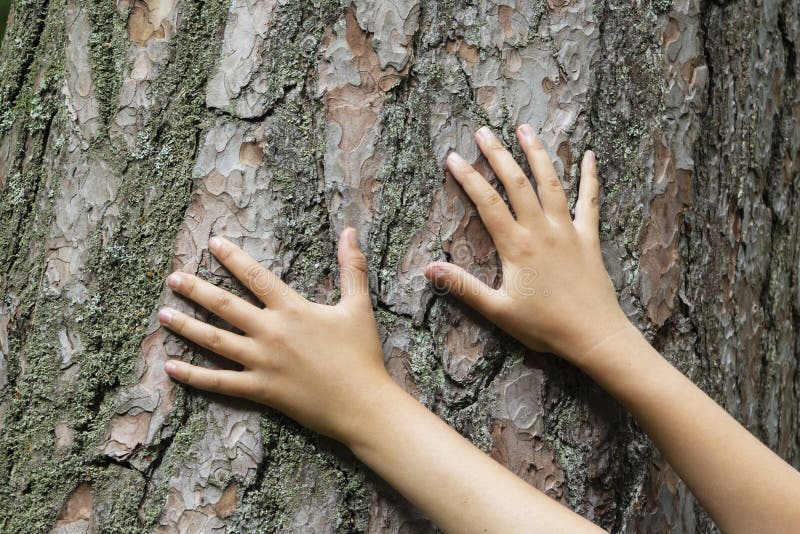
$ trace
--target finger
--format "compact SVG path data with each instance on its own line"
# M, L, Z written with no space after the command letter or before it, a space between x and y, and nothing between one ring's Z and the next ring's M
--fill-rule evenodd
M298 294L273 273L263 267L255 260L231 242L219 237L212 237L209 242L209 249L221 263L255 295L269 307L278 308L281 302L288 299L303 299Z
M369 287L367 273L367 261L360 249L357 239L357 231L353 228L346 228L340 235L338 250L338 259L340 266L340 282L342 302L351 301L365 303L371 307L371 302L369 296Z
M164 308L159 311L159 321L172 331L201 346L247 367L252 367L256 359L252 356L253 344L251 339L207 324L170 308Z
M599 223L599 184L597 174L596 159L595 154L591 151L587 151L584 155L582 162L580 187L578 200L575 208L575 219L574 223L576 227L589 235L597 236Z
M187 273L174 272L167 279L168 285L174 290L196 302L230 324L246 332L254 330L257 326L262 310L227 291Z
M164 368L168 375L181 382L202 390L248 398L252 396L255 389L251 379L247 376L246 372L227 370L215 370L193 365L177 360L170 360L165 363Z
M530 125L525 124L520 126L520 144L528 160L537 184L537 191L544 213L555 220L570 220L569 212L566 197L561 182L553 165L552 160Z
M447 164L450 171L476 206L477 210L487 229L494 239L499 237L512 228L515 222L508 208L499 193L487 182L483 176L479 173L456 152L451 152L447 159Z
M475 137L482 152L486 157L495 173L503 184L518 221L524 224L529 224L542 214L541 207L532 185L529 179L510 154L488 127L484 126L477 131Z
M443 262L438 262L427 265L424 276L438 287L456 296L485 316L490 318L495 314L501 298L501 293L480 281L462 268L452 264Z

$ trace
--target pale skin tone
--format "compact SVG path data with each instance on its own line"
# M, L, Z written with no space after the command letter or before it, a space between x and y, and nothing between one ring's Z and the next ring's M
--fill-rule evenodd
M588 151L582 162L580 191L573 218L553 164L529 125L517 129L517 138L530 163L537 189L490 131L482 127L475 139L506 190L514 215L495 189L458 154L448 156L447 168L473 201L496 246L503 268L503 284L491 289L455 265L438 262L427 266L426 275L533 350L551 352L578 366L626 406L723 531L733 533L785 533L800 526L800 474L762 444L651 347L621 311L600 254L597 171L594 154ZM170 287L237 327L242 335L221 330L174 310L161 309L160 321L175 332L244 366L241 371L207 369L171 359L164 367L171 377L198 388L246 398L278 409L313 430L339 440L447 532L603 532L598 527L528 485L470 443L395 384L386 371L369 294L365 261L352 228L340 236L338 258L341 268L341 301L333 307L307 301L233 244L217 236L208 243L212 254L266 305L261 309L188 273L173 273L168 280ZM531 284L551 289L547 295L532 290Z

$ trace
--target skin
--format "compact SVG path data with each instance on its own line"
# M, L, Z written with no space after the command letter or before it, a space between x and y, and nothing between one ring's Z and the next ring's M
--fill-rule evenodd
M536 188L487 127L476 132L477 143L506 190L514 214L486 179L454 152L447 159L448 169L473 201L496 246L504 273L501 287L490 288L453 264L437 262L428 266L425 276L467 303L531 349L557 354L582 369L627 407L724 532L790 532L800 523L800 474L763 445L652 348L620 309L613 286L602 262L598 229L598 179L594 153L587 152L582 162L580 191L573 220L559 179L550 158L529 125L521 125L516 134L533 172ZM533 488L471 444L393 382L386 371L369 296L365 261L352 228L340 236L338 258L341 268L341 301L335 306L318 305L304 299L233 244L217 236L208 243L210 251L267 306L261 309L187 273L173 273L167 280L171 288L203 306L242 331L243 335L220 330L169 308L160 310L160 321L171 330L244 366L242 371L211 370L170 359L164 369L176 380L202 389L242 397L277 408L304 425L340 441L447 532L589 532L602 530Z

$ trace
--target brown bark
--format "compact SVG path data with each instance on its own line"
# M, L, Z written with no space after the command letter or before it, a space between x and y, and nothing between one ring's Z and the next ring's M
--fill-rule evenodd
M181 388L161 372L167 356L214 366L226 363L161 330L154 312L165 303L213 322L206 312L164 290L163 279L173 269L187 270L243 295L245 290L209 256L205 243L212 233L232 239L312 300L336 301L335 237L347 224L358 228L371 267L371 286L388 368L399 383L467 437L534 486L613 532L715 532L715 528L678 477L621 407L578 371L553 357L527 351L472 312L427 285L421 272L430 260L452 260L492 284L501 276L491 240L466 196L443 170L444 156L453 148L488 172L470 137L477 125L490 124L519 156L513 125L529 121L539 130L574 201L579 154L592 147L600 156L603 190L601 203L603 254L626 312L663 354L783 457L800 468L800 340L795 332L800 314L799 88L796 80L800 6L788 0L546 0L291 2L283 0L17 0L0 59L0 429L0 530L11 532L433 532L435 527L342 448L259 406Z

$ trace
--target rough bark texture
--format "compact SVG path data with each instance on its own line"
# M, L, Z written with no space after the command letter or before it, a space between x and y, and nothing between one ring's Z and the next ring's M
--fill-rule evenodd
M571 199L576 195L578 157L590 146L600 154L604 192L601 205L604 255L626 311L662 352L780 455L800 468L800 337L794 332L800 317L800 155L800 89L797 82L800 6L792 0L703 1L699 0L304 0L16 0L0 63L0 421L0 530L4 532L433 532L435 527L341 448L267 409L178 387L161 372L167 356L221 366L226 363L159 329L154 311L165 303L210 320L205 312L163 290L163 279L174 268L196 273L233 291L244 291L207 253L207 238L216 233L232 239L306 295L323 303L337 300L334 238L346 224L358 227L372 269L371 285L388 367L396 380L472 441L532 484L613 532L712 532L716 528L624 410L579 372L553 357L528 352L455 301L434 293L421 274L427 261L448 258L493 284L501 277L491 241L467 198L442 170L445 153L455 148L486 170L470 137L476 126L489 122L513 148L513 125L533 122L551 150Z

